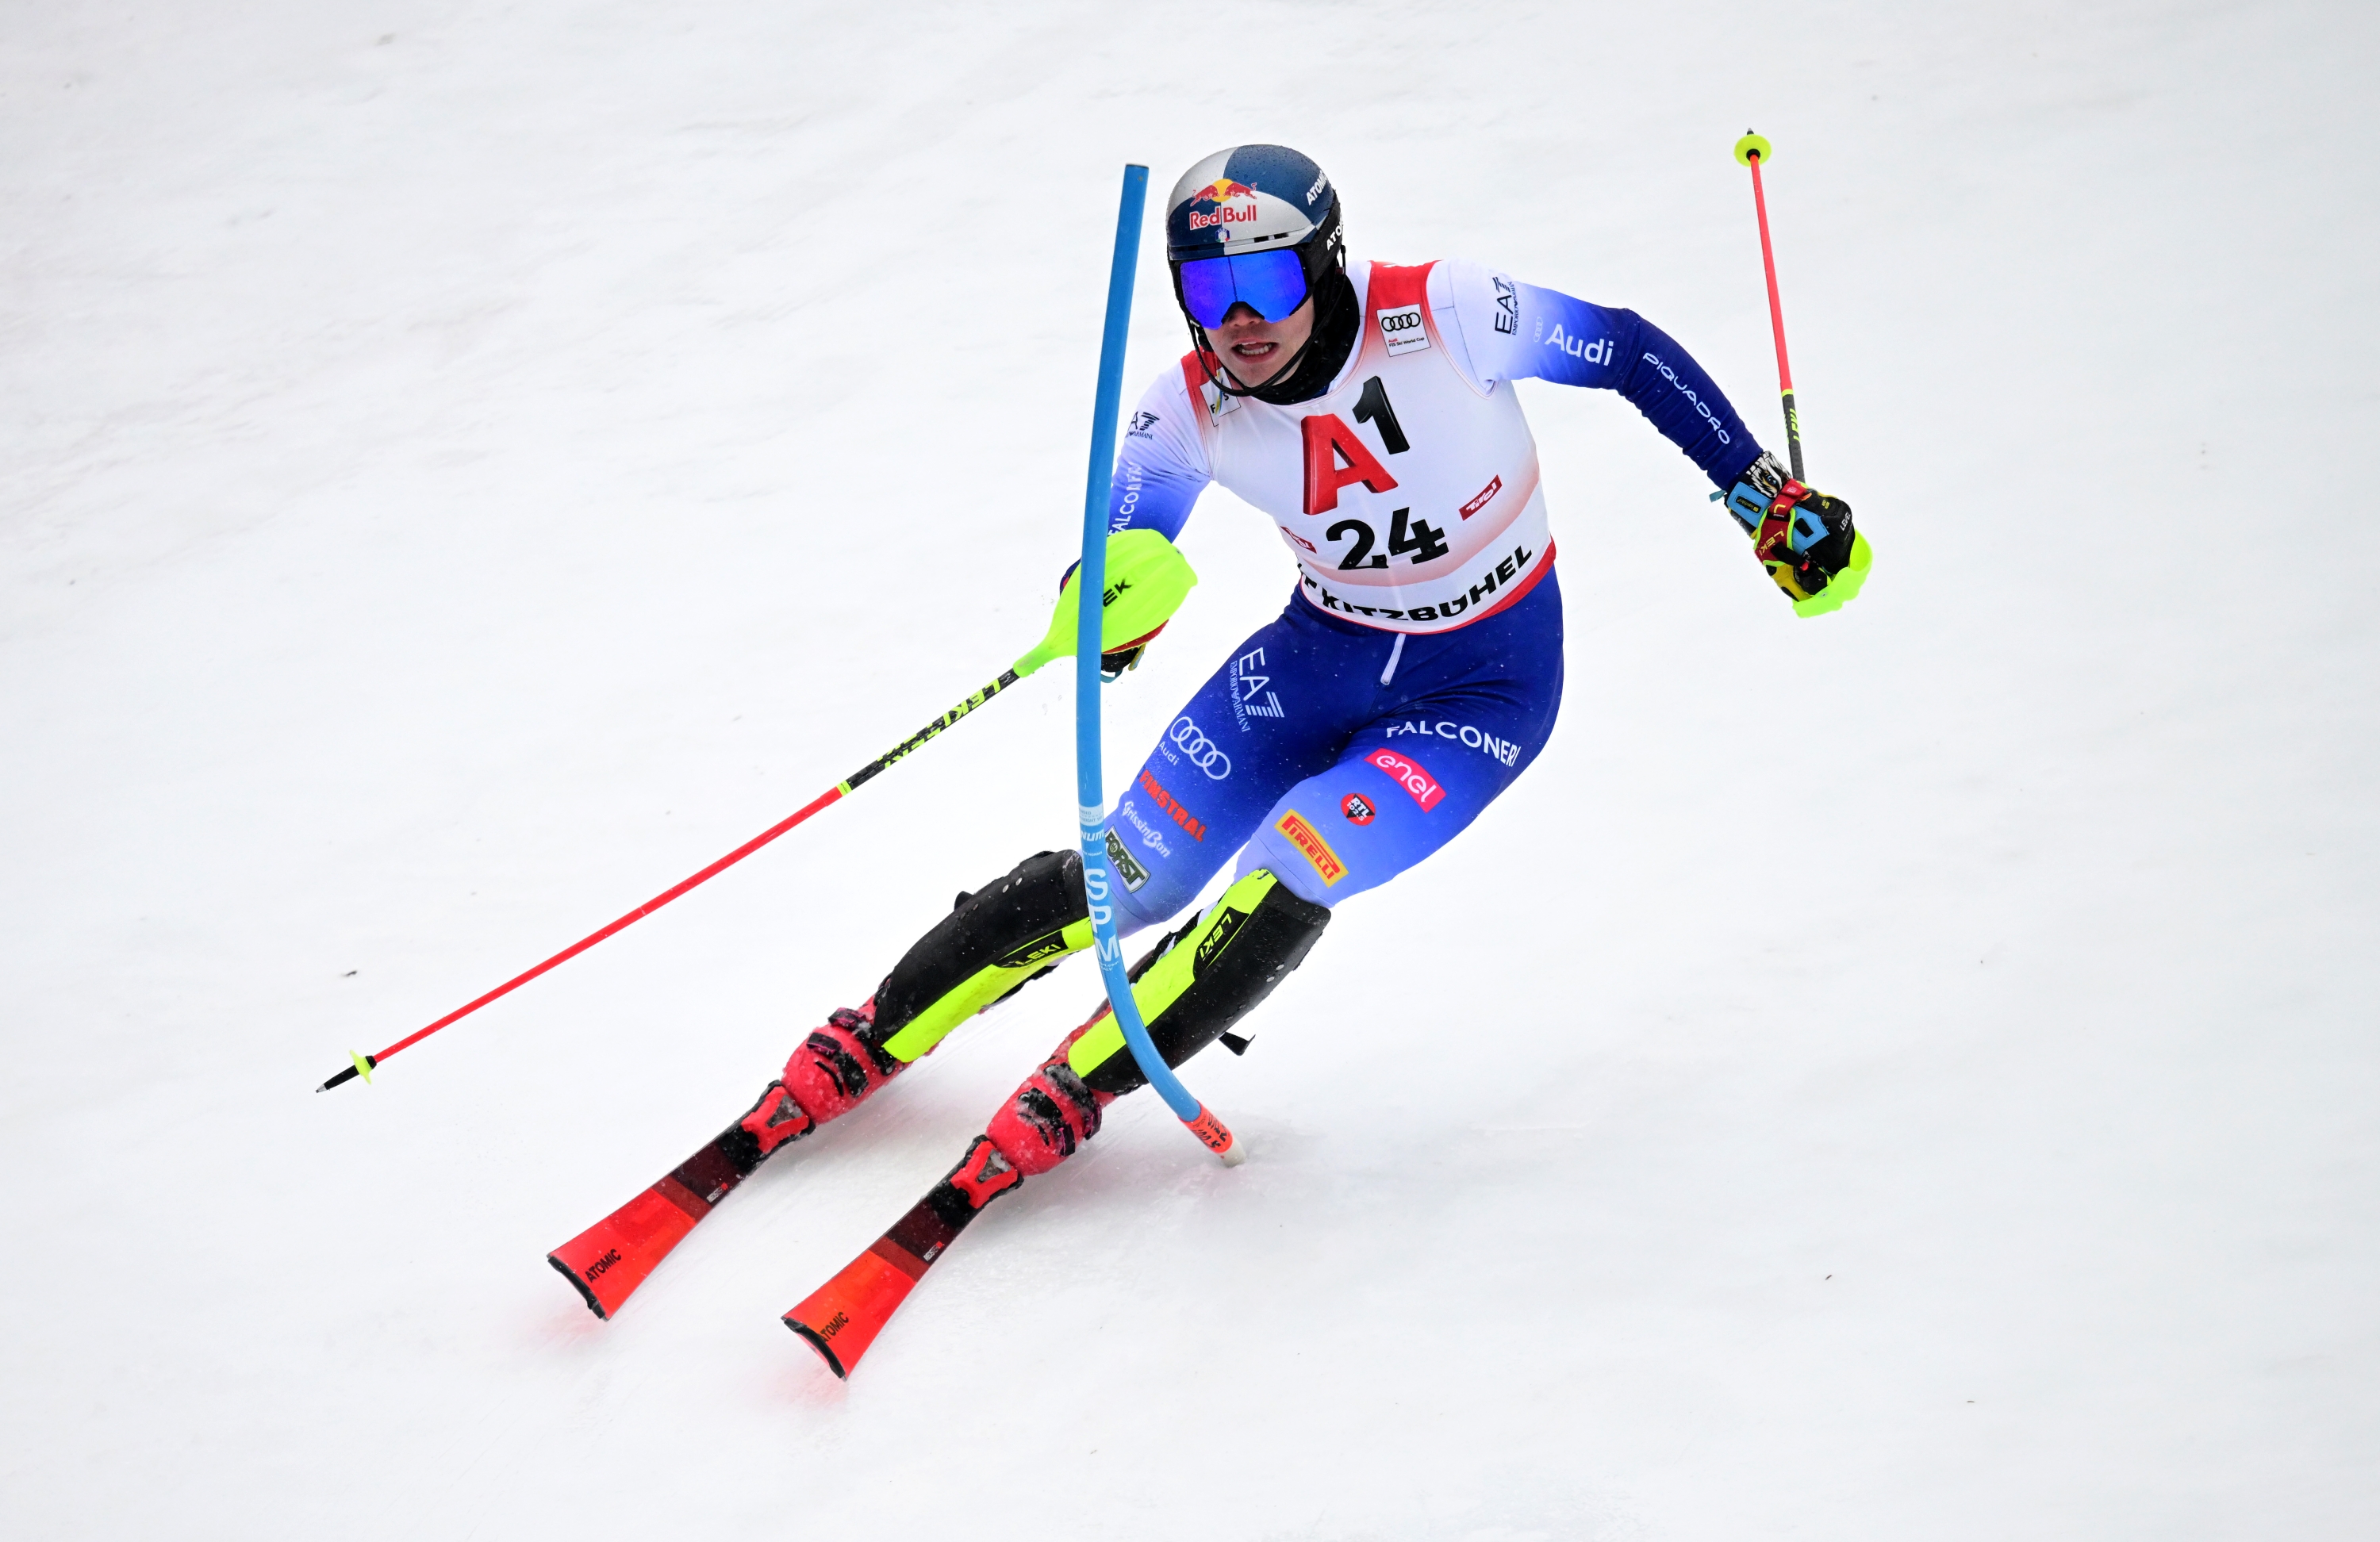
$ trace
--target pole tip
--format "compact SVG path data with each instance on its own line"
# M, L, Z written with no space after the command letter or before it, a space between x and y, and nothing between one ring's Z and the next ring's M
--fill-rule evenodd
M1735 142L1734 154L1740 164L1750 165L1755 157L1765 163L1774 160L1771 143L1761 136L1748 129L1745 135Z
M319 1094L360 1076L369 1084L371 1070L378 1064L377 1058L351 1051L351 1064L336 1073L315 1089Z

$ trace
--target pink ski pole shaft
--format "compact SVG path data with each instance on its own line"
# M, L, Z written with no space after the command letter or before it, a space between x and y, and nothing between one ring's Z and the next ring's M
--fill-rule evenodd
M1774 154L1769 141L1749 130L1735 145L1736 159L1750 168L1766 275L1768 304L1771 316L1791 475L1796 482L1805 482L1794 390L1791 375L1773 250L1762 182L1762 164Z
M646 917L760 849L843 797L951 726L1010 686L1038 666L1038 655L1029 655L977 693L783 820L685 880L520 974L372 1055L351 1053L351 1062L315 1089L319 1094L359 1075L369 1082L371 1071L387 1059L494 1002Z

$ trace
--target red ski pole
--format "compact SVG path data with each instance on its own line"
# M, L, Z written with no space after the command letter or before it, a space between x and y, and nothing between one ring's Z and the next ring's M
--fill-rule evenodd
M1750 168L1763 255L1792 480L1805 483L1794 391L1791 382L1761 173L1763 163L1772 157L1773 148L1766 139L1749 130L1733 147L1737 160Z
M369 1082L371 1071L390 1057L480 1009L649 915L770 844L930 740L1047 661L1038 649L980 690L780 822L664 892L509 980L372 1055L351 1053L351 1062L317 1087L318 1094L360 1075Z
M997 695L1055 659L1075 654L1079 609L1073 595L1066 596L1042 641L990 684L783 820L680 882L519 975L371 1056L351 1052L351 1062L315 1089L322 1092L360 1075L365 1079L383 1061L507 994L655 911L772 842L931 740ZM1110 655L1156 635L1197 580L1186 561L1169 540L1151 531L1129 531L1114 537L1106 554L1110 582L1099 590L1100 648Z

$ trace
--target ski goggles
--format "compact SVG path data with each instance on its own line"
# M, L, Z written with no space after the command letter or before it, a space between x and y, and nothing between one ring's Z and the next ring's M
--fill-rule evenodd
M1217 328L1235 304L1245 303L1268 322L1282 322L1308 299L1310 285L1302 252L1284 246L1270 250L1193 260L1179 264L1174 271L1177 294L1184 311L1203 328Z

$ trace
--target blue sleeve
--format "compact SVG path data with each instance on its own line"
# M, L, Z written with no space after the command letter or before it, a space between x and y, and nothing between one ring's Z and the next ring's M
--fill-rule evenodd
M1519 322L1510 352L1509 378L1536 378L1558 383L1609 389L1621 394L1721 490L1729 488L1762 451L1732 406L1693 357L1659 329L1628 310L1607 310L1554 290L1518 284Z
M1200 493L1210 480L1186 392L1176 373L1162 374L1148 391L1120 437L1107 505L1110 535L1135 528L1156 529L1169 540L1177 540ZM1061 578L1062 585L1076 569L1071 563Z
M1133 528L1155 528L1171 540L1176 540L1208 478L1164 455L1146 454L1128 438L1119 453L1112 476L1109 504L1109 529L1111 534Z
M1195 419L1197 409L1178 370L1164 372L1148 387L1120 436L1108 504L1108 526L1111 535L1131 528L1154 528L1172 540L1177 540L1198 497L1210 480L1203 444Z

